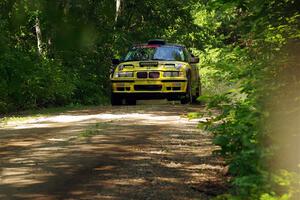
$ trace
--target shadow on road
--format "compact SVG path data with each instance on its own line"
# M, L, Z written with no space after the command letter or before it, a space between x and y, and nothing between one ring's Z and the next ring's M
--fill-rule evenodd
M209 199L225 190L224 182L226 178L223 174L224 165L223 161L211 153L217 148L212 145L210 136L195 128L198 123L179 116L191 111L199 111L199 107L189 107L174 105L157 105L153 106L119 107L120 108L105 107L91 110L75 111L64 113L62 119L56 116L33 122L0 129L0 137L1 141L0 154L1 175L0 182L0 198L5 199ZM92 133L83 136L83 132Z

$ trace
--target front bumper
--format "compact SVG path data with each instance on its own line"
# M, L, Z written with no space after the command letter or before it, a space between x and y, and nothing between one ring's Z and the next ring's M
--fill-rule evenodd
M185 79L174 79L152 80L139 80L121 79L123 80L117 79L111 79L112 91L113 93L124 94L147 94L145 93L154 94L178 94L185 93L187 88L187 80Z

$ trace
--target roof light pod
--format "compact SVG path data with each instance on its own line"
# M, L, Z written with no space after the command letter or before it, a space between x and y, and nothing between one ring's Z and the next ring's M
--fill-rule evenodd
M148 45L165 45L166 43L164 40L160 39L152 39L154 40L149 40L148 43Z

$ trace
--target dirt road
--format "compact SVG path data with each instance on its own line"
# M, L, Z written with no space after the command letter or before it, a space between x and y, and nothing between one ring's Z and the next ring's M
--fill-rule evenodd
M196 106L166 105L139 105L141 106L117 107L98 107L94 109L71 111L51 116L9 122L0 128L0 199L39 199L43 200L66 199L112 199L116 200L127 199L177 199L181 200L190 199L208 199L224 190L224 177L222 172L224 165L221 159L211 153L216 147L212 145L210 136L196 128L197 120L189 120L181 116L190 112L201 111L202 107Z

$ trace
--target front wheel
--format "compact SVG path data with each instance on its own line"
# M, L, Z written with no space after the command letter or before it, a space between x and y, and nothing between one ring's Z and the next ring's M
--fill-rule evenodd
M201 88L200 87L196 89L196 93L195 96L192 97L192 103L194 104L198 104L201 102L197 101L197 99L201 94Z
M136 99L134 98L127 98L125 101L127 105L136 105Z
M113 93L111 95L111 105L113 106L118 105L122 105L123 98L119 95L117 95Z
M181 104L187 104L192 102L193 100L192 91L191 84L191 80L189 76L188 77L188 82L187 89L186 93L182 99L181 97Z

